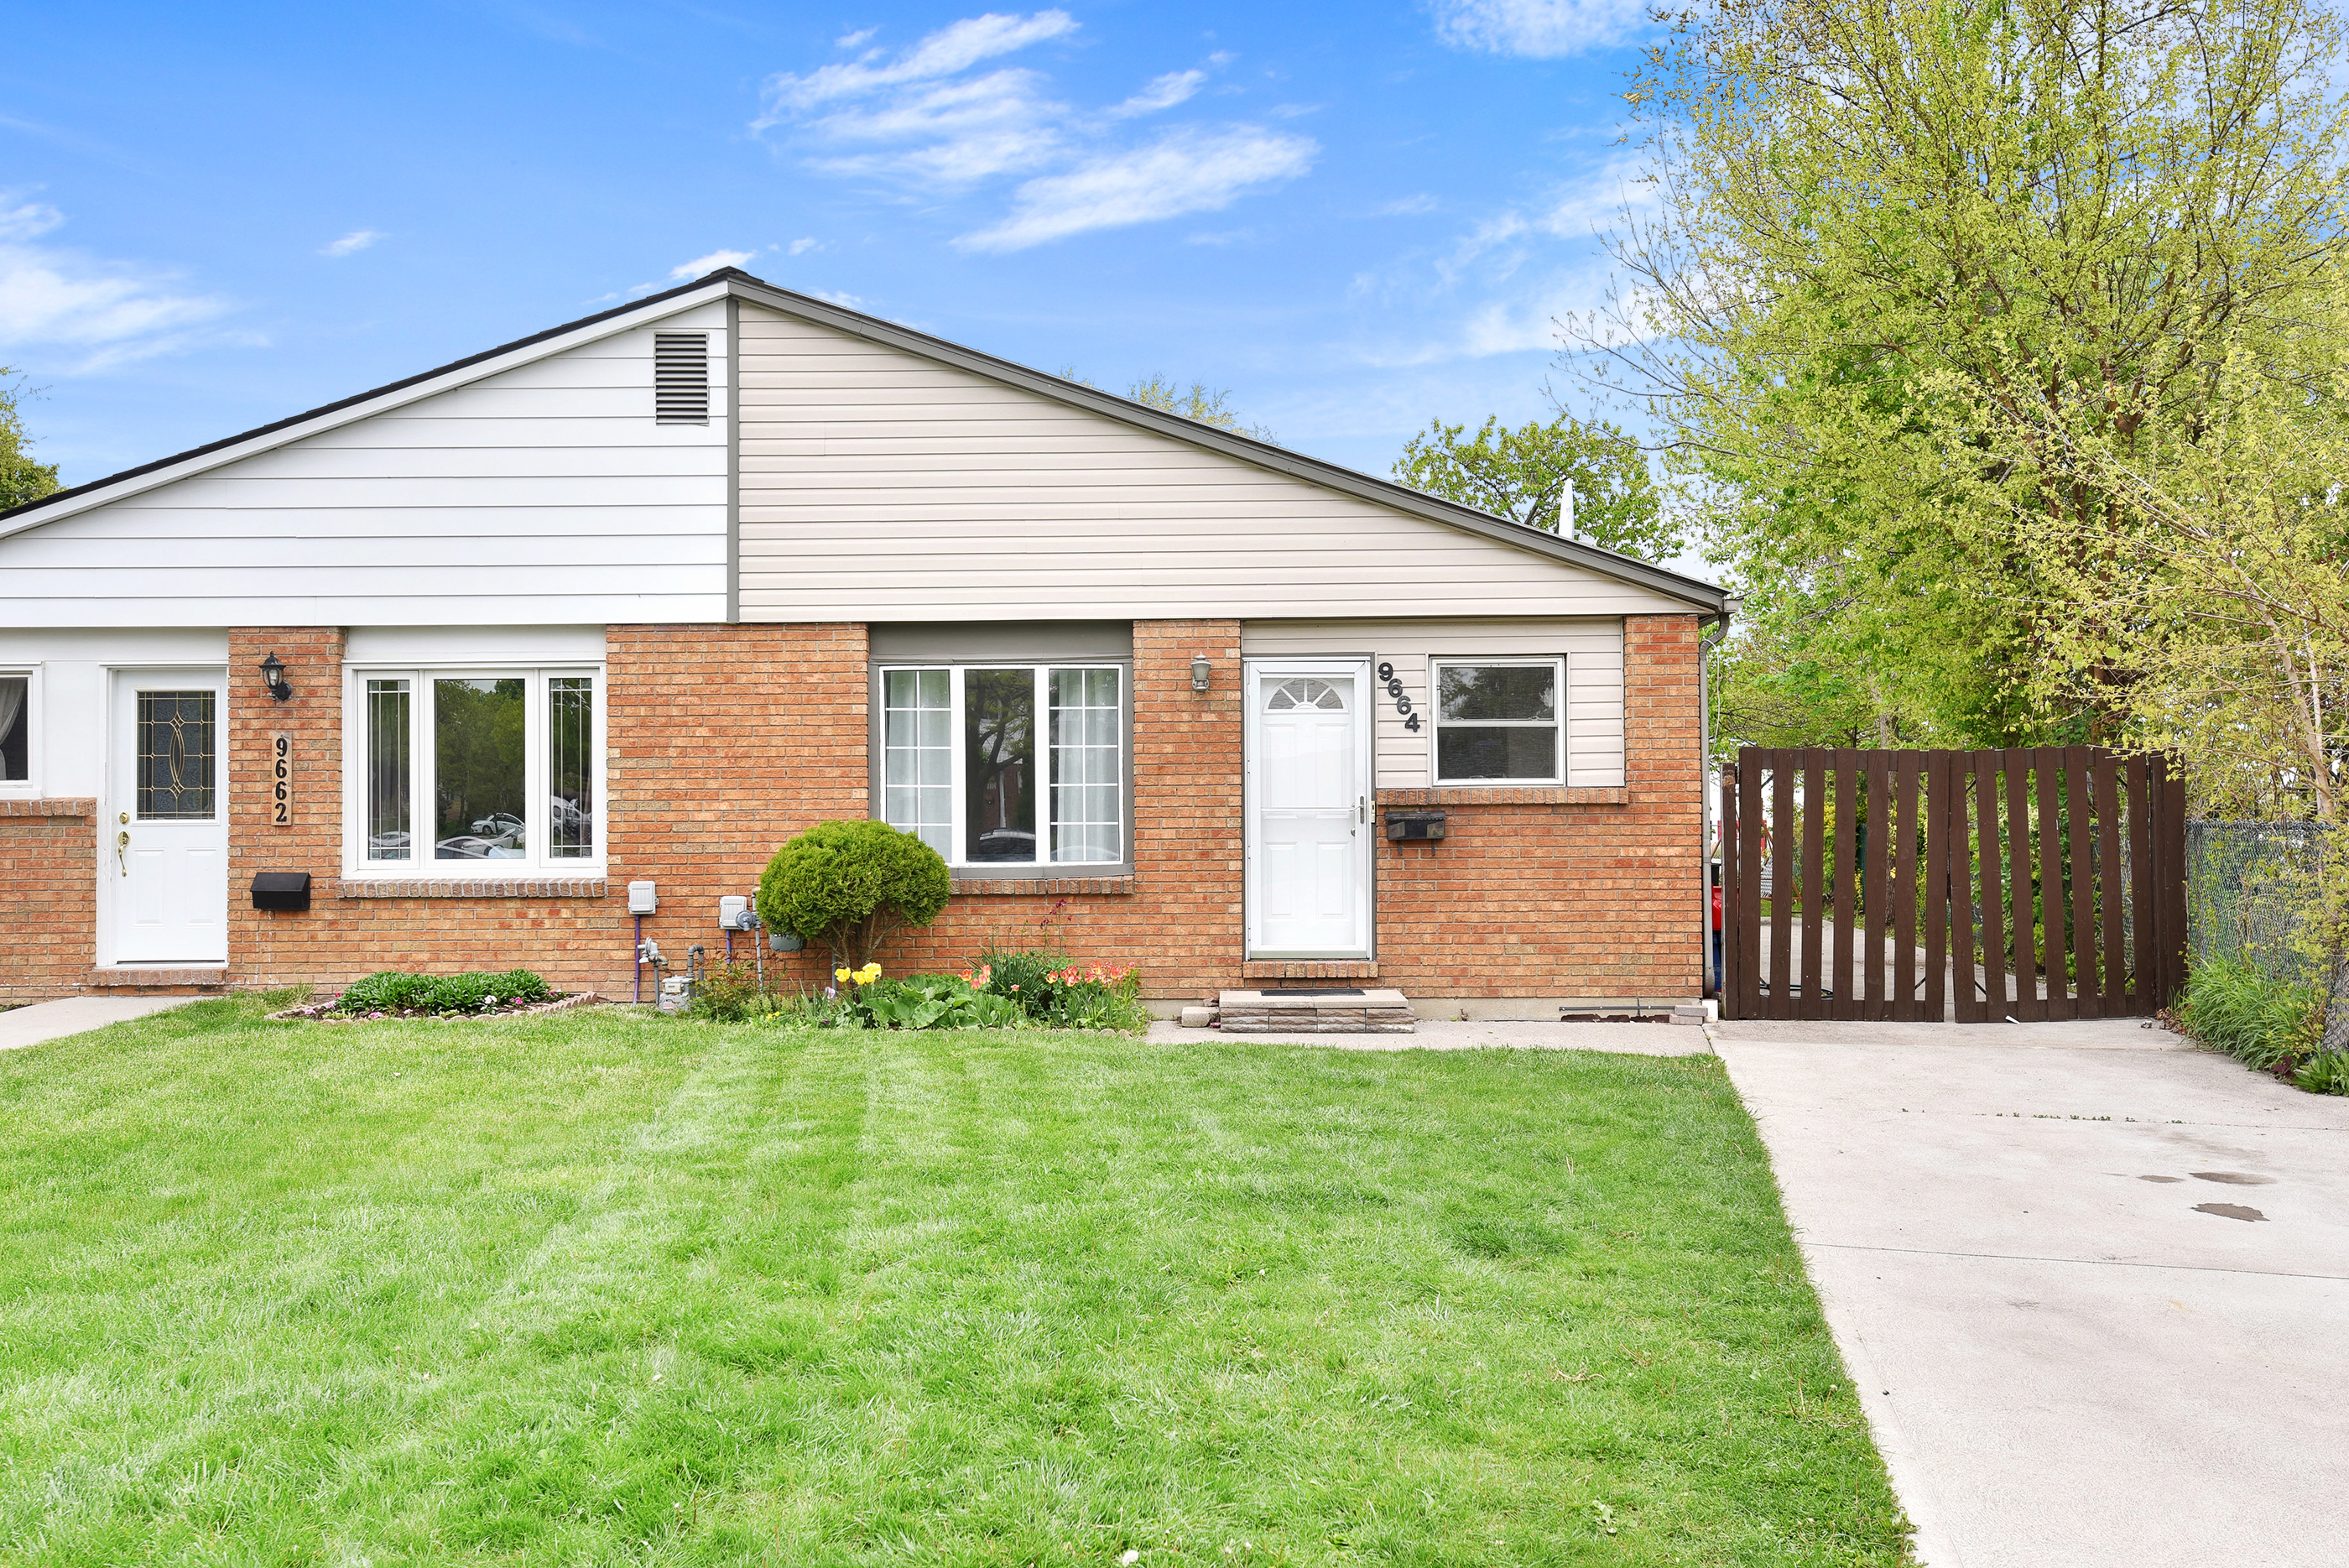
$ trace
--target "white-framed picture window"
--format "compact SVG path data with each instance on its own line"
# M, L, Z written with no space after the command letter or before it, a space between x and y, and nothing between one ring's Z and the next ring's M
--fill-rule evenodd
M347 869L354 875L477 877L530 872L579 874L600 869L604 861L604 676L598 668L462 667L347 670L346 778Z
M1013 663L895 667L879 670L879 802L883 821L923 838L953 867L981 867L1123 864L1126 843L1126 672L1121 665Z
M1438 659L1432 660L1432 684L1434 700L1434 774L1437 784L1557 784L1565 778L1565 660L1559 657L1504 659Z
M36 670L21 668L0 668L0 793L22 794L31 793L34 777L34 739L36 732Z

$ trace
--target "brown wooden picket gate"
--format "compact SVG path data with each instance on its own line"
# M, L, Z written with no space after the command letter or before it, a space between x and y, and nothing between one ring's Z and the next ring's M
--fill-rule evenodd
M2014 1021L2151 1014L2169 1001L2185 980L2184 784L2166 758L2074 747L1984 752L1744 749L1720 780L1724 915L1722 1012L1735 1018Z

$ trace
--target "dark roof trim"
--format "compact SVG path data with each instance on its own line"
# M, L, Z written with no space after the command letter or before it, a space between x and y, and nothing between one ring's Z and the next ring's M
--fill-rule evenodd
M1659 566L1461 505L1371 475L1170 413L908 328L784 289L730 267L703 279L729 278L730 294L901 350L942 361L1046 397L1385 506L1541 554L1718 612L1725 606L1726 589Z
M715 284L724 284L726 293L868 340L936 360L1247 462L1639 586L1716 613L1726 605L1724 588L1656 566L1457 504L1350 469L1187 419L768 283L737 268L728 266L665 291L537 333L286 419L84 483L0 513L0 533L39 521L31 514L148 474L264 438L600 323L647 310Z
M41 509L82 497L118 483L268 436L543 342L673 299L708 286L723 275L713 272L683 285L468 356L459 359L286 418L65 489L0 512L0 524L5 524Z

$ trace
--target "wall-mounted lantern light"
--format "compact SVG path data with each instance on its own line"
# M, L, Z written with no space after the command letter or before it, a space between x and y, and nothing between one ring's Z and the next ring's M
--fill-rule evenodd
M260 664L272 698L280 702L291 700L293 691L285 675L285 666L273 651Z
M1205 654L1195 656L1191 665L1193 690L1198 692L1205 692L1209 689L1211 668L1209 661Z

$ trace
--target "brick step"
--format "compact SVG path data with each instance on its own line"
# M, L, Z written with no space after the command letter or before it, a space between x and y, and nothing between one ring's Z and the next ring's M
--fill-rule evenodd
M1327 989L1284 991L1225 990L1219 992L1215 1012L1221 1028L1226 1033L1415 1033L1416 1018L1402 992L1392 988Z

